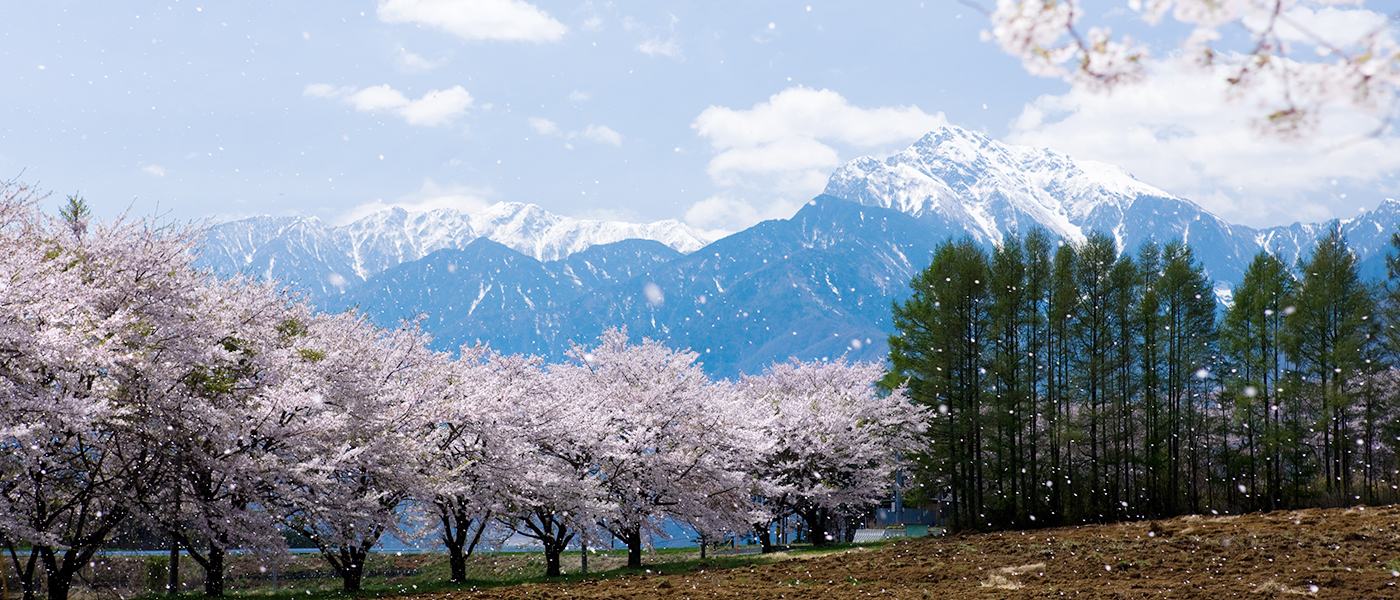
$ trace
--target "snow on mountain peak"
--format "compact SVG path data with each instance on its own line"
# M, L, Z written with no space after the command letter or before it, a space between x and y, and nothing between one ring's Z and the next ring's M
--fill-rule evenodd
M446 208L412 212L401 207L386 208L340 227L329 227L314 217L257 217L216 225L207 237L200 261L219 272L236 273L256 266L260 275L279 279L301 267L292 256L271 257L272 253L326 257L327 263L336 265L331 274L344 280L364 280L395 265L419 259L440 249L461 249L482 236L542 261L559 260L595 245L631 239L656 240L682 253L691 253L709 242L692 229L678 221L668 220L644 224L574 219L549 213L537 205L520 203L498 203L477 214L469 214Z
M924 219L945 219L959 226L979 241L995 241L1021 224L1038 223L1058 235L1073 240L1085 240L1086 224L1102 222L1110 214L1122 215L1139 196L1173 198L1169 193L1140 182L1117 166L1090 161L1077 161L1053 150L1005 144L980 133L948 125L928 133L911 146L883 160L861 156L838 169L829 180L825 194L868 205L890 208Z

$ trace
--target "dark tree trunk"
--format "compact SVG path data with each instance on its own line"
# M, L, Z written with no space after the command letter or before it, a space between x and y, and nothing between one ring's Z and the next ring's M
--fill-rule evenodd
M216 542L210 542L205 566L204 589L204 596L209 597L222 597L224 593L224 571L226 550Z
M73 580L81 569L88 564L94 555L108 539L111 532L126 516L126 512L114 510L99 517L93 528L88 532L82 532L81 526L75 534L75 539L71 546L66 549L58 549L51 546L36 546L31 551L31 563L33 560L32 555L37 553L44 569L48 600L68 600Z
M546 560L546 576L551 577L559 577L561 574L561 556L566 544L551 540L543 543Z
M23 565L12 542L5 545L9 551L10 559L20 583L22 600L35 600L37 596L37 584L35 580L38 564L39 553L32 549Z
M811 544L815 547L826 547L829 543L827 536L827 525L828 515L826 510L821 508L813 508L808 510L802 511L802 517L807 526Z
M562 572L560 566L560 557L576 533L569 530L569 525L546 510L536 510L534 514L518 522L520 526L516 528L517 532L540 541L544 549L546 561L546 575L550 577L558 577Z
M168 564L167 594L171 595L175 595L179 593L180 583L179 573L180 565L180 543L171 537Z
M770 528L772 523L756 523L754 526L754 532L760 544L762 554L772 553L773 549Z
M628 561L627 566L630 568L642 568L642 539L639 526L623 531L622 539L628 548Z
M349 593L359 592L362 586L363 568L353 568L348 570L342 575L343 583L343 591Z
M223 597L224 588L227 536L220 534L222 542L209 541L207 553L202 554L197 552L190 539L177 531L170 531L172 539L171 562L172 573L168 581L168 594L179 594L178 564L179 560L178 555L180 546L189 550L190 557L204 570L204 596L209 597Z
M333 547L323 542L314 530L298 527L297 531L314 542L324 558L342 580L342 590L347 593L357 593L361 590L365 560L370 550L377 542L382 534L382 530L375 530L361 537L358 545L342 545Z
M364 563L371 545L356 547L342 547L340 551L342 556L342 565L339 569L343 583L343 592L354 593L361 591L364 569Z
M48 600L68 600L71 589L72 577L49 577L46 582L46 596Z
M71 589L73 579L79 569L87 563L87 559L91 557L92 552L85 552L80 562L75 559L78 551L72 549L65 551L46 546L44 547L35 547L33 552L39 552L45 571L45 577L46 599L51 600L68 600ZM58 556L61 552L63 556L61 562Z
M463 583L466 579L466 556L463 552L461 546L453 547L449 546L450 561L451 581L455 583Z
M449 553L451 581L462 584L466 579L466 559L472 555L482 536L492 514L488 512L479 519L474 519L456 498L447 498L436 501L443 529L441 538ZM477 525L475 533L471 533L472 523Z

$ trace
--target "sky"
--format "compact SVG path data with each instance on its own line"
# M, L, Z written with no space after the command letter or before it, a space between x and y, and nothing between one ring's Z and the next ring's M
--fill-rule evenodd
M110 2L50 0L0 3L0 178L27 182L51 193L49 206L78 193L104 218L124 213L213 222L264 214L313 216L337 225L390 206L478 210L497 202L529 202L566 217L642 222L677 218L713 238L792 213L821 190L833 169L861 155L889 156L938 126L956 125L1011 143L1034 145L1122 166L1142 181L1192 200L1229 221L1260 227L1351 216L1399 193L1400 141L1374 114L1340 111L1312 138L1291 144L1259 135L1249 101L1226 101L1222 84L1172 58L1184 31L1169 24L1149 28L1134 11L1117 7L1095 16L1097 22L1147 41L1154 55L1146 82L1104 96L1031 75L982 35L990 25L973 0L845 2L710 1L384 0L279 3L223 1ZM1350 9L1298 16L1317 31L1343 33L1376 14Z

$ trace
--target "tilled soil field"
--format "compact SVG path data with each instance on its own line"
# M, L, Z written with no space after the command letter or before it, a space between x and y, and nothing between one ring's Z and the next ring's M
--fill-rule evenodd
M638 575L568 584L534 584L484 590L417 596L424 600L575 598L896 598L960 599L965 598L1291 598L1400 599L1400 506L1290 511L1219 517L1188 516L1171 520L904 540L875 549L865 548L728 570L705 570L679 575Z

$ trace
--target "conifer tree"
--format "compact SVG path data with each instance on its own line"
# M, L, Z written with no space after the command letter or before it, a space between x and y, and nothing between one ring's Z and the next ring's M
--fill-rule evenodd
M985 527L984 478L987 470L983 453L983 400L984 378L983 349L987 327L989 272L985 251L967 238L938 246L931 265L911 281L912 298L893 307L893 319L899 335L890 337L892 369L889 388L907 382L910 398L936 410L928 433L931 438L920 465L928 482L935 490L946 489L953 499L953 528Z
M1302 277L1292 302L1295 309L1287 320L1289 354L1298 371L1306 401L1305 409L1319 417L1313 426L1321 435L1323 490L1327 501L1348 502L1355 499L1353 473L1356 434L1351 423L1357 406L1353 387L1362 375L1364 356L1376 342L1369 321L1376 308L1370 292L1360 280L1357 271L1357 259L1348 247L1339 225L1334 223L1309 257L1297 265Z
M1078 454L1086 460L1087 477L1085 489L1089 518L1105 520L1109 503L1106 468L1110 459L1107 454L1110 374L1110 357L1115 341L1111 303L1112 289L1111 274L1117 259L1115 241L1100 233L1094 233L1079 250L1075 282L1078 289L1080 302L1079 318L1074 322L1072 330L1074 348L1072 358L1075 374L1074 383L1080 404L1078 412L1079 428L1084 436L1077 445Z
M1074 439L1078 436L1072 420L1074 393L1072 375L1074 371L1072 363L1076 350L1073 335L1073 327L1081 303L1074 275L1077 268L1078 254L1074 246L1062 243L1056 251L1052 269L1047 324L1048 341L1047 358L1048 368L1046 425L1049 437L1050 469L1047 480L1050 488L1050 509L1053 523L1074 521L1083 510L1073 499L1076 493L1072 488L1076 475L1073 459Z
M1235 420L1241 428L1242 460L1240 471L1247 474L1237 485L1244 485L1248 496L1244 505L1252 509L1278 509L1283 502L1283 472L1286 455L1290 453L1282 427L1281 384L1286 366L1282 345L1285 307L1296 283L1286 265L1276 257L1261 251L1254 258L1233 295L1234 304L1224 314L1221 331L1221 345L1229 359L1233 383L1225 391L1233 397Z
M1026 235L1024 250L1026 264L1022 314L1026 355L1029 360L1025 370L1029 414L1026 423L1029 428L1026 441L1027 461L1025 476L1029 516L1045 512L1049 500L1048 489L1043 483L1047 470L1042 468L1044 430L1042 426L1049 407L1046 403L1049 366L1047 355L1049 345L1047 321L1053 265L1051 254L1053 242L1045 229L1035 227Z
M1026 262L1020 237L1009 233L992 255L990 295L991 393L991 420L995 425L996 435L989 448L994 457L997 496L991 519L994 523L1007 524L1017 522L1024 513L1025 479L1020 475L1024 467L1023 449L1026 415L1034 413L1026 408L1029 397L1025 372L1029 366L1022 324L1027 317L1023 314Z
M1156 284L1160 318L1163 356L1161 371L1165 405L1168 481L1166 490L1168 502L1167 514L1179 514L1181 510L1201 511L1208 476L1205 422L1202 418L1215 342L1215 295L1201 265L1189 247L1178 240L1164 245L1162 252L1162 273ZM1184 498L1185 506L1177 502Z

